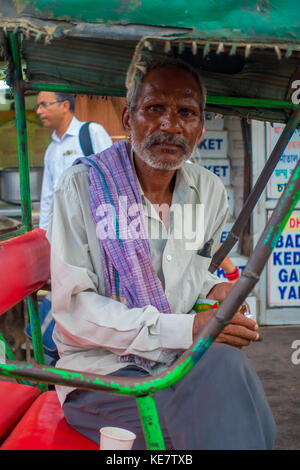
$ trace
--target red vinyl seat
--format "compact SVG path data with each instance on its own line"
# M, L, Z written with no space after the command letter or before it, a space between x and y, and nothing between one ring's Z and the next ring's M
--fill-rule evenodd
M64 417L62 409L55 391L48 391L40 395L33 403L0 447L1 450L99 450L99 446L69 426Z
M6 438L22 417L34 401L40 394L40 390L38 388L31 386L17 383L2 381L0 384L0 443Z

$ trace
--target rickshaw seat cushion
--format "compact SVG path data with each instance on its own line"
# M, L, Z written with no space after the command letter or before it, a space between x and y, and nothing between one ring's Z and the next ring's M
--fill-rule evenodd
M0 442L2 442L9 434L19 421L30 406L41 393L38 388L28 385L13 382L1 381L0 384Z
M55 391L49 391L41 394L34 402L4 442L0 448L2 450L99 450L99 446L72 428L67 422L64 416L62 408Z
M45 230L37 228L32 231L23 234L13 238L0 242L0 263L1 267L0 274L0 315L6 312L24 298L40 289L46 283L50 277L50 245L47 239Z

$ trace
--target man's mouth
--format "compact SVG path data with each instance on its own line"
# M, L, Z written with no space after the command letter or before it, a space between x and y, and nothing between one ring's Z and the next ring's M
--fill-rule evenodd
M173 152L178 151L179 149L184 151L185 153L188 149L188 145L186 141L182 138L178 136L172 135L152 135L146 143L146 148L150 148L154 146L158 146L161 149L166 151Z
M168 142L157 142L159 143L154 143L153 146L158 146L162 149L164 149L170 151L176 151L183 148L182 145L180 145Z

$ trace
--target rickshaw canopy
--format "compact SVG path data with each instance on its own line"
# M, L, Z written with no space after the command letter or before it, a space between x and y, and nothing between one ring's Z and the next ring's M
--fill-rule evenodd
M26 79L31 84L49 84L64 85L79 92L83 83L90 93L106 96L125 96L127 69L131 63L127 84L134 78L136 68L146 54L157 55L166 54L181 57L196 67L202 76L208 91L207 111L275 122L286 122L295 106L291 99L296 81L300 79L300 3L294 0L239 0L208 0L204 3L197 0L172 0L171 7L165 0L91 1L67 0L55 2L44 0L2 0L0 7L0 41L3 60L10 60L10 53L6 36L9 31L20 32L22 37L19 46ZM257 100L251 103L246 99Z

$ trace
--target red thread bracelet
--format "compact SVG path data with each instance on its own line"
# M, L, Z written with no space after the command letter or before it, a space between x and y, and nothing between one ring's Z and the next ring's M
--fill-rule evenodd
M236 269L231 273L225 273L226 278L230 281L233 281L238 279L239 277L239 270L237 266Z

